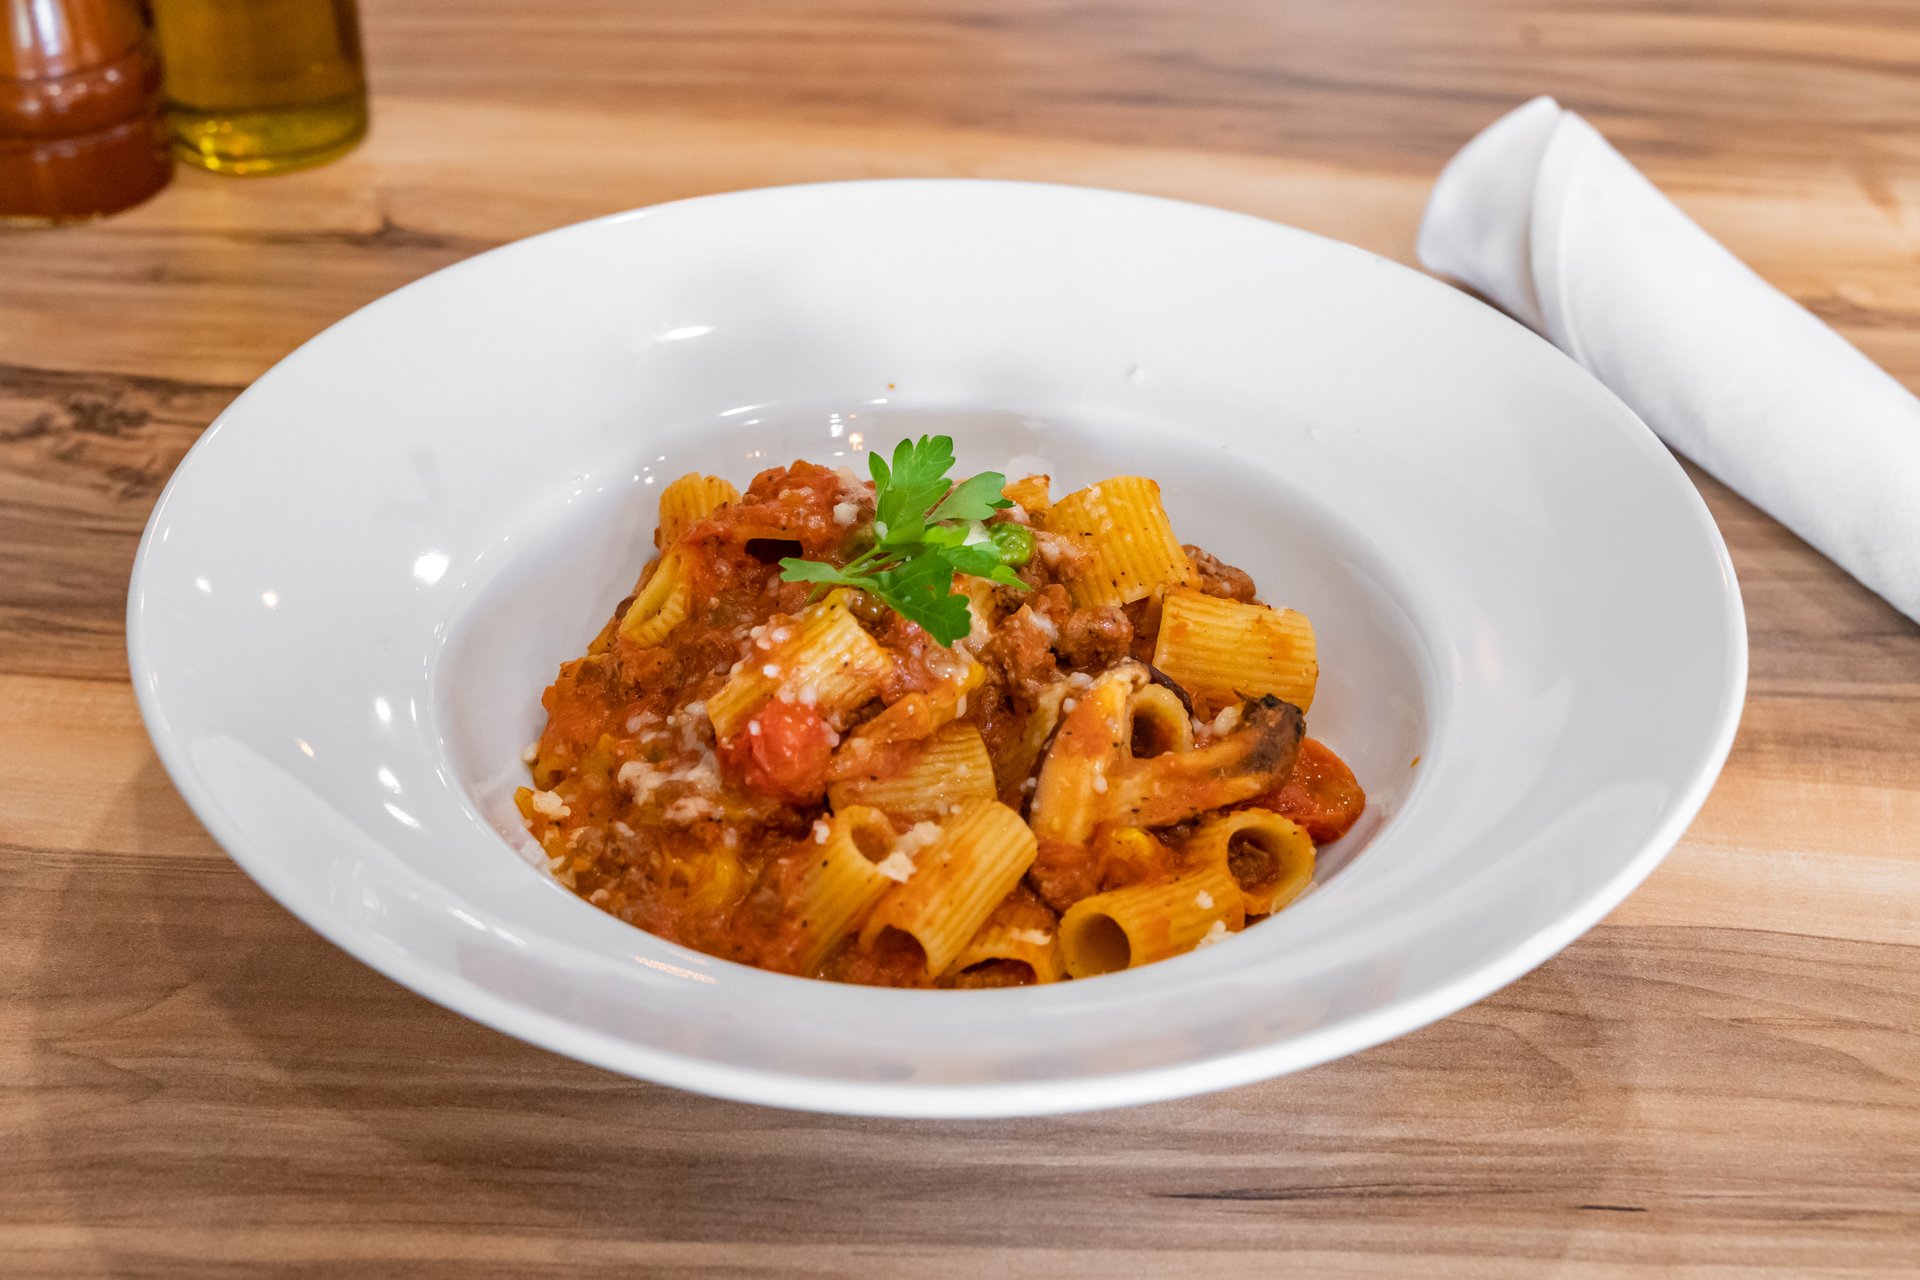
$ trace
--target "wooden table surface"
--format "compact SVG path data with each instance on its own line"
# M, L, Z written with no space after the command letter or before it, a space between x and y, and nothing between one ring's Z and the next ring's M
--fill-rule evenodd
M796 180L934 174L1048 179L1165 193L1255 212L1409 259L1418 214L1437 167L1474 129L1545 90L1586 113L1711 231L1905 380L1920 388L1920 30L1910 0L1445 0L950 0L719 0L701 5L367 0L375 131L347 160L309 174L246 182L187 172L147 207L89 227L0 237L0 1272L15 1274L431 1274L934 1275L1887 1276L1920 1271L1920 630L1712 480L1696 477L1734 552L1753 638L1750 698L1726 774L1674 855L1611 919L1524 980L1440 1024L1337 1064L1222 1095L1097 1115L1000 1123L873 1122L769 1112L624 1080L486 1031L384 980L311 934L229 863L171 789L136 716L123 648L124 589L136 539L163 482L197 433L248 381L324 325L404 282L501 241L607 211L693 194Z

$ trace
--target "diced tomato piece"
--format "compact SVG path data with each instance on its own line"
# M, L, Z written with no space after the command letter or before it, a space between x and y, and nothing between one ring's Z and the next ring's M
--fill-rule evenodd
M775 699L730 738L719 744L718 754L722 764L749 789L787 803L804 804L816 802L825 794L827 769L831 759L832 730L815 709L790 701Z
M1347 764L1329 748L1311 737L1303 739L1295 767L1283 785L1258 803L1298 823L1317 845L1338 840L1354 825L1365 808L1366 796Z

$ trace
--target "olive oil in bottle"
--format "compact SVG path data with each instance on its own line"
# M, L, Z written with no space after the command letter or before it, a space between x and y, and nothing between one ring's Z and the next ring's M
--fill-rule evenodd
M355 0L152 0L161 53L173 150L178 159L215 171L234 174L266 174L307 167L336 158L358 143L367 128L367 100Z

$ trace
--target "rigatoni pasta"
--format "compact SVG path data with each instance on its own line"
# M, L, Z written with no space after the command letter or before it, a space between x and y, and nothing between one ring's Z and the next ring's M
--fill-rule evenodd
M1005 899L949 966L945 979L953 985L964 987L1053 983L1066 975L1058 940L1058 922L1053 912L1031 895L1015 895Z
M1310 710L1318 678L1317 650L1311 623L1299 612L1211 597L1193 589L1173 588L1165 595L1152 664L1212 710L1249 697L1271 694L1304 710Z
M978 728L969 722L955 720L894 756L904 756L897 771L883 776L858 775L828 784L829 805L837 812L850 805L866 805L908 822L942 817L973 801L996 798L993 763Z
M876 809L854 805L821 822L813 834L814 848L801 848L805 863L798 896L798 922L803 941L800 966L807 971L817 966L863 919L869 908L897 882L879 865L893 853L897 834L885 814Z
M645 647L659 644L687 617L690 587L679 550L673 549L661 558L650 577L644 582L621 619L618 633L631 644Z
M659 546L668 547L680 541L697 522L738 501L739 493L732 483L722 478L690 472L666 487L659 496Z
M873 698L882 679L893 669L892 660L860 626L838 594L805 609L790 625L776 625L767 633L774 641L766 647L755 646L732 668L728 682L705 703L706 714L716 734L726 738L748 723L752 714L779 696L817 710L822 716L848 712Z
M1252 808L1221 813L1198 823L1186 846L1197 863L1226 869L1239 887L1243 905L1247 915L1267 915L1288 905L1310 884L1315 864L1314 844L1303 828L1288 819L1266 809Z
M886 930L894 930L918 943L929 978L947 970L1034 861L1036 845L1033 833L1013 810L990 799L971 804L944 824L911 869L906 880L878 902L862 933L863 941L873 942Z
M1046 510L1042 521L1046 531L1068 538L1087 558L1065 584L1076 606L1121 605L1146 598L1167 587L1192 580L1195 572L1165 513L1158 484L1147 478L1126 476L1105 480L1063 497Z
M1242 930L1246 918L1237 884L1223 867L1209 866L1172 880L1133 885L1085 897L1064 912L1060 926L1061 957L1069 975L1078 978L1091 977L1164 959Z
M1106 478L1052 500L1048 476L947 478L951 441L922 438L874 460L872 481L803 461L764 472L742 491L724 478L691 472L660 492L656 558L579 658L565 664L542 698L547 724L523 755L533 777L514 799L553 876L591 904L682 945L784 973L875 985L965 988L1035 985L1120 972L1225 940L1311 890L1318 841L1340 839L1365 809L1360 784L1330 747L1304 736L1319 669L1312 627L1302 615L1258 602L1246 575L1179 541L1158 484L1141 475Z

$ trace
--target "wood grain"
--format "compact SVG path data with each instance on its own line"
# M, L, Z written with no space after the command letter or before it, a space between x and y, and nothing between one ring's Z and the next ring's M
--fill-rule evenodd
M1106 0L1091 5L985 0L729 0L710 6L369 1L365 12L376 105L372 138L346 161L306 174L246 183L187 173L150 205L93 226L0 238L0 1262L20 1275L1012 1275L1901 1276L1920 1268L1920 630L1710 478L1691 472L1727 536L1745 596L1753 648L1749 706L1724 777L1678 850L1603 926L1506 991L1430 1029L1313 1072L1208 1098L1059 1120L928 1125L771 1113L623 1080L519 1044L438 1009L336 952L263 896L210 842L153 759L127 685L121 621L134 545L161 484L205 424L272 361L358 304L484 247L583 216L717 189L827 178L943 174L1049 179L1173 194L1294 222L1405 260L1431 176L1454 147L1508 104L1545 90L1586 112L1711 231L1905 380L1920 388L1920 33L1906 0L1444 0Z

